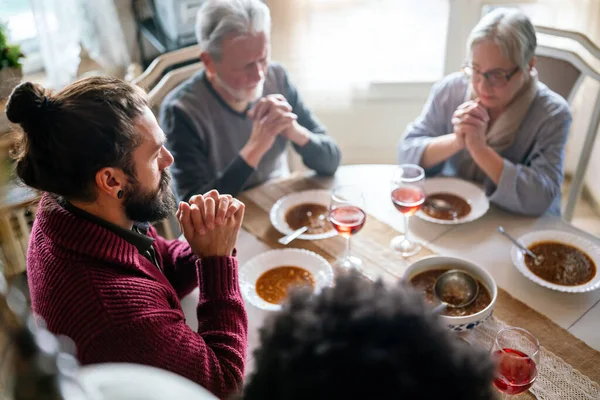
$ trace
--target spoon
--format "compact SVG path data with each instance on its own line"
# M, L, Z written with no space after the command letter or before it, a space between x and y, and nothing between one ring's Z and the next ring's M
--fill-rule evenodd
M443 211L451 211L452 209L452 205L447 201L442 199L436 198L430 198L426 200L426 204L438 210Z
M526 247L524 246L504 230L503 226L498 226L497 231L506 237L516 246L520 249L523 254L526 254L533 258L534 261L536 265L540 265L544 261L543 256L537 256L531 251Z
M469 274L463 271L457 270L449 270L438 277L434 286L434 294L441 304L434 308L433 313L440 313L447 308L462 308L467 306L475 300L478 294L479 289L477 281Z
M283 245L287 245L288 244L292 241L297 238L301 235L308 230L308 226L304 226L287 235L278 239L278 242Z
M427 199L425 204L430 207L437 211L446 212L452 213L451 214L453 218L457 218L457 213L453 208L450 202L447 201L442 199L436 198L431 198Z
M308 226L304 226L287 235L279 239L278 240L279 244L286 245L297 238L304 233L311 227ZM326 218L324 214L320 214L318 218L319 222L319 227L322 227ZM312 216L312 212L308 211L307 214L310 218Z

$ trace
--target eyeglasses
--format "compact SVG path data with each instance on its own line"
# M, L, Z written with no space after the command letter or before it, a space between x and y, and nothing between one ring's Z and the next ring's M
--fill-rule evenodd
M508 72L500 69L496 69L486 72L481 72L476 69L474 69L472 65L466 64L468 65L463 66L462 71L465 75L475 83L479 82L481 75L485 78L489 85L493 87L504 87L516 73L520 70L520 66L516 66L512 71Z

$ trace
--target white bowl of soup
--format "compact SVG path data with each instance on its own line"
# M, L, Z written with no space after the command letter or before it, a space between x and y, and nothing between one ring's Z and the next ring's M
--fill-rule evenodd
M329 221L329 204L331 200L331 192L327 190L318 189L316 190L309 190L291 193L280 198L272 207L270 213L270 220L272 225L283 235L288 235L305 226L309 229L297 238L305 240L318 240L325 239L337 236L337 233Z
M537 256L540 257L537 262L529 256L524 254L514 245L511 250L511 257L514 265L523 275L539 285L553 290L570 293L582 293L600 289L600 275L597 270L600 265L600 246L582 235L563 231L551 230L531 232L520 237L519 241Z
M290 290L301 287L309 288L315 295L326 287L333 286L334 274L331 265L322 257L314 252L302 249L287 248L268 251L255 256L240 268L239 275L240 288L245 299L254 306L263 310L274 311L282 310L282 304L287 298Z
M426 301L434 307L440 304L433 294L433 287L438 276L449 270L460 270L469 274L477 280L479 286L478 295L472 303L462 308L448 308L440 313L442 319L449 329L460 332L470 330L483 323L492 316L498 293L497 284L491 275L481 267L469 261L453 257L439 256L430 256L422 259L412 264L407 270L402 278L402 282L423 293Z

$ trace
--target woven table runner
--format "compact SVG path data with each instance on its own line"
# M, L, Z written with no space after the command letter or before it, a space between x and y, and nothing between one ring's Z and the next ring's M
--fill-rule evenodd
M576 400L581 399L600 399L600 352L593 349L547 318L511 296L499 287L493 318L471 331L467 340L489 349L497 331L506 325L522 327L533 333L539 340L542 346L541 359L537 380L528 393L520 397L525 398L554 399ZM413 262L435 253L424 245L420 252L412 257L404 258L389 247L389 241L399 233L388 225L368 214L366 223L362 230L352 238L352 253L363 260L365 266L361 272L370 279L380 278L389 283L396 282ZM331 189L331 179L295 175L288 178L274 181L245 192L239 197L246 205L246 213L242 227L272 248L283 248L277 241L282 235L269 222L269 212L275 202L284 195L295 192L313 189ZM338 237L328 239L316 241L297 240L286 246L310 250L322 256L332 263L345 252L345 239Z

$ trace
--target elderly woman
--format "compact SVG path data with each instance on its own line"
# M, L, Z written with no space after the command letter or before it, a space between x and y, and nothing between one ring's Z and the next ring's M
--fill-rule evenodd
M405 138L399 145L399 162L418 164L424 168L428 176L440 174L448 176L455 176L482 184L491 202L505 209L520 214L535 216L546 213L560 215L561 186L563 181L565 144L571 121L571 115L566 101L538 80L535 65L536 34L533 25L523 13L517 10L497 9L484 17L472 31L467 44L468 60L463 69L464 74L451 74L435 85L420 117L408 126Z

